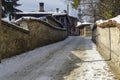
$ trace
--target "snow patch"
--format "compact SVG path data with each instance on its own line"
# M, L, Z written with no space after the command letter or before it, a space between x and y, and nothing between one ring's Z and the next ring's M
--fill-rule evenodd
M99 25L103 23L106 22L108 22L110 20L117 21L115 22L120 23L120 15L118 15L118 16L107 20L103 20L101 19L95 22Z

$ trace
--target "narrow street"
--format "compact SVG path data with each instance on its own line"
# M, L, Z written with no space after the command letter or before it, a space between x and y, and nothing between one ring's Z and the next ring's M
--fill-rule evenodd
M75 36L73 37L69 37L63 41L59 42L53 44L38 48L34 50L30 51L18 56L3 60L1 64L0 65L0 80L118 80L112 72L107 64L104 60L96 50L96 47L94 43L92 42L90 37L85 37Z

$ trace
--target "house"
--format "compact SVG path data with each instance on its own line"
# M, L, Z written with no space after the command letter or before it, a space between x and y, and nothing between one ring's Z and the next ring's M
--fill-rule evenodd
M19 12L15 13L15 20L16 20L23 17L33 17L41 19L43 19L44 18L47 22L48 20L50 24L54 25L59 24L60 26L58 27L67 28L68 34L69 35L79 35L79 32L77 28L75 27L77 23L77 18L73 17L74 16L69 16L68 14L64 12L65 13L59 12L59 8L56 8L56 12L45 12L44 7L44 3L40 3L40 8L39 12Z
M83 36L91 36L92 34L92 30L90 25L92 25L92 23L86 22L80 23L82 22L77 22L77 26L76 27L80 29L80 35Z
M39 4L39 10L38 11L30 12L16 12L15 15L15 20L16 20L22 17L33 17L37 18L45 16L52 15L53 12L45 12L44 8L44 4L45 3L41 2Z
M54 13L56 14L52 14L55 19L57 19L61 24L62 22L62 24L66 29L67 27L68 33L68 35L72 36L79 35L79 33L80 33L78 28L76 28L77 23L78 19L76 17L70 16L66 13Z

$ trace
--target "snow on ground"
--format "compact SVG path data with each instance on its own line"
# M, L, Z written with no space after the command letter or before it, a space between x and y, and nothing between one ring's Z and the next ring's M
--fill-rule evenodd
M50 54L51 53L58 49L59 48L60 48L65 45L70 41L73 39L70 37L68 38L64 41L57 43L46 46L39 48L35 49L35 50L27 52L21 55L17 56L7 59L3 60L1 64L0 65L0 77L5 75L8 74L13 73L19 69L23 68L24 67L26 66L24 65L28 66L25 64L31 64L39 60L39 61L44 59L44 58L49 56Z
M64 77L65 80L120 80L118 79L117 79L110 69L106 62L108 59L103 59L96 49L95 43L94 45L92 42L89 38L85 38L88 39L89 39L85 44L86 44L85 49L85 51L80 53L81 49L78 53L78 50L77 52L73 52L73 54L77 54L77 55L81 60L81 62L74 64L77 65L78 67L72 70L70 74L70 75ZM92 49L89 48L92 47ZM72 66L74 66L73 64Z
M99 54L96 50L96 48L94 44L92 43L91 39L87 37L88 38L76 36L74 37L68 37L66 40L56 43L46 46L42 47L36 49L25 53L21 55L17 56L7 59L3 60L1 64L0 65L0 80L117 80L117 79L110 69L106 62L104 60Z

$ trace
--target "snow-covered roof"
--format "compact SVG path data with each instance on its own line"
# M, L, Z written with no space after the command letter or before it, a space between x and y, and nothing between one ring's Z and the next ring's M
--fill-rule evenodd
M29 19L27 20L32 19L40 20L40 18L30 17L23 17L21 18L20 18L14 21L15 23L19 22L24 19Z
M60 12L61 13L53 12L16 12L16 14L46 14L59 15L66 15L68 13L64 13Z
M77 22L77 23L76 27L80 26L82 23L81 22Z
M54 12L16 12L16 14L52 14L56 12Z
M78 22L77 23L76 27L85 26L93 24L89 22L82 22L84 23Z
M88 22L85 22L81 23L81 25L91 25L93 23Z

